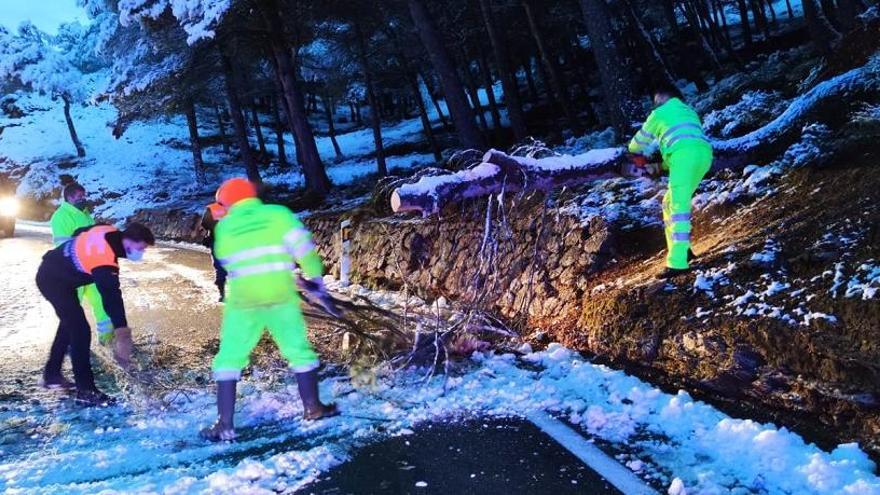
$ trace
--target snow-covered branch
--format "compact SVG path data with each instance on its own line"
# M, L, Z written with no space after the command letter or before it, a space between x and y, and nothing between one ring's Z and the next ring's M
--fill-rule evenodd
M425 215L436 213L450 202L506 192L516 192L526 190L551 190L559 187L570 186L619 175L620 167L626 163L625 150L621 148L596 149L576 156L566 155L539 159L511 156L496 150L490 150L482 158L481 163L467 169L442 175L422 177L419 181L401 186L392 193L391 204L394 212L418 211Z

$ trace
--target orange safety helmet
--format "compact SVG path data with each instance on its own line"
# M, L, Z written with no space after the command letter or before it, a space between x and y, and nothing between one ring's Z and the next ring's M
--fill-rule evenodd
M215 198L218 203L225 208L229 208L236 203L242 200L257 197L257 189L255 184L247 179L242 177L236 177L226 181L218 188Z

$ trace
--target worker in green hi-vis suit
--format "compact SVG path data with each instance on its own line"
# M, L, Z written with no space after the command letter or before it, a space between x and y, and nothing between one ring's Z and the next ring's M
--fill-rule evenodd
M66 185L63 190L61 203L50 219L53 245L57 247L73 238L78 230L96 225L94 220L87 210L86 190L80 184L73 182ZM91 307L94 315L100 343L106 344L113 339L113 325L104 308L100 294L94 284L78 288L78 295L81 301L84 297Z
M628 146L629 152L640 155L649 154L655 145L659 145L664 169L669 170L669 187L664 196L662 206L667 246L666 269L661 276L666 278L688 271L691 256L692 198L702 179L711 167L713 153L711 143L704 133L700 119L695 110L682 101L681 96L675 87L657 89L654 93L654 109Z
M220 345L212 366L214 378L217 383L218 418L214 425L201 431L201 436L212 441L228 441L235 438L233 421L237 382L263 332L268 330L295 375L304 410L304 420L315 420L338 414L335 404L323 404L319 398L317 370L320 364L318 357L308 339L306 323L301 310L294 268L298 265L302 272L304 289L324 304L329 314L337 313L323 284L323 265L310 233L296 216L284 206L265 204L258 198L256 185L244 178L232 178L223 183L216 193L217 204L226 211L215 227L215 254L227 271L225 304L220 332Z

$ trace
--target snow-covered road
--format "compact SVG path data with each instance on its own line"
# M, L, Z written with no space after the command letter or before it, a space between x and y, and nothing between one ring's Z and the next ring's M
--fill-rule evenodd
M0 493L250 493L309 492L310 483L348 476L340 467L360 462L363 449L401 438L389 448L401 449L419 445L426 428L434 424L461 424L462 429L449 433L450 449L484 418L529 419L564 444L592 443L616 458L618 462L655 489L675 495L689 493L880 494L880 483L873 464L857 445L845 444L827 453L783 428L730 417L682 392L670 395L625 373L590 363L575 353L555 344L538 353L524 346L519 353L477 353L454 369L453 377L437 376L423 384L424 369L407 369L394 374L380 374L371 390L354 389L346 376L328 376L322 384L322 396L335 398L344 415L316 424L300 423L301 406L292 380L259 370L243 380L236 416L242 439L234 444L210 445L200 441L194 433L212 420L214 401L210 385L194 378L207 375L211 339L215 337L221 308L216 304L209 259L204 253L167 246L152 251L143 263L122 266L124 289L140 349L181 349L162 358L169 372L180 371L180 384L160 406L129 403L108 409L82 409L35 386L56 322L53 312L38 294L32 280L41 256L49 246L48 235L42 228L24 226L15 238L0 240L4 277L0 290ZM413 478L411 467L401 467L412 486L403 492L441 493L437 470L425 469L423 478ZM477 445L476 454L492 458L497 466L523 462L520 453L508 458L491 444ZM453 454L427 453L449 469L464 469ZM474 484L461 493L483 493L479 471L463 481ZM531 433L520 440L535 443L550 442L549 437ZM509 486L509 493L536 493L535 487ZM114 378L104 373L101 383L112 390ZM584 477L571 469L569 480L573 486ZM595 449L580 447L582 459ZM475 443L484 437L474 432Z

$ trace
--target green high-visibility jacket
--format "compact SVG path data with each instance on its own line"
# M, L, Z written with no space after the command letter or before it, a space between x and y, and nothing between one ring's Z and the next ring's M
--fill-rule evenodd
M95 225L93 217L88 213L63 200L58 208L53 214L50 220L53 245L58 246L72 239L77 230ZM78 294L81 300L84 297L92 308L99 334L104 334L112 331L113 327L109 317L103 305L103 301L97 288L93 284L79 289Z
M79 209L66 201L62 200L58 208L53 214L50 221L53 245L57 247L72 238L75 231L81 228L89 227L96 224L93 218L88 212Z
M695 110L677 98L671 98L665 103L654 109L640 129L630 142L628 148L629 152L646 154L655 144L659 146L663 160L668 163L668 158L677 150L696 147L703 148L712 146L703 131L701 121Z
M227 214L215 227L215 254L228 273L225 302L228 307L249 307L270 306L298 299L296 283L293 271L298 264L305 277L310 279L323 275L323 267L310 233L296 216L285 206L264 204L258 199L254 198L241 201L232 206Z

